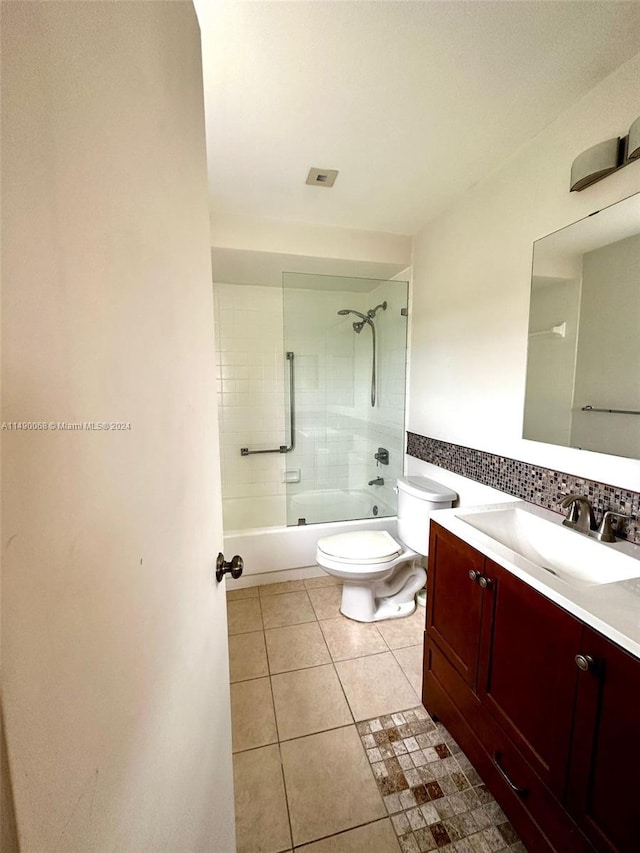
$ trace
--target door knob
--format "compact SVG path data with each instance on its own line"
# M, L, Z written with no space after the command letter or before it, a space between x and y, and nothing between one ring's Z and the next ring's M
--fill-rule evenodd
M480 576L478 580L479 585L483 589L487 589L491 587L493 583L492 579L487 578L484 576Z
M474 570L469 570L468 575L469 573L469 578L473 581L477 581L479 577L479 573Z
M216 578L218 582L221 582L225 574L226 573L230 573L233 579L239 578L242 574L244 566L243 559L239 555L235 555L230 562L225 562L224 556L221 551L216 558Z

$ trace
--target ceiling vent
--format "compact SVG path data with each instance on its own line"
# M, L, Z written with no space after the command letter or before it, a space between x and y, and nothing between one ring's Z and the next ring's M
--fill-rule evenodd
M306 184L314 186L332 187L338 174L338 170L327 169L323 169L312 167L309 172L308 176L306 180Z

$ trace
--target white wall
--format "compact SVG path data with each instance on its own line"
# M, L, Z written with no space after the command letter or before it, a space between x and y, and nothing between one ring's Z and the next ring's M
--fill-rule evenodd
M309 256L313 258L335 258L344 261L362 261L373 263L409 265L411 255L411 237L404 235L366 231L251 218L247 216L225 216L223 221L211 220L211 245L219 249L234 249L290 255Z
M616 457L522 440L529 292L533 241L640 190L640 162L632 164L582 193L568 193L570 164L581 151L602 140L625 133L640 111L640 54L620 68L512 157L504 167L490 176L478 176L480 183L457 201L445 214L428 224L414 239L414 300L412 316L411 386L408 430L421 434L507 456L640 491L640 462Z
M3 421L130 421L130 432L3 431L3 696L9 761L22 853L230 853L235 850L224 586L216 586L212 566L221 538L209 230L199 30L190 2L2 4L3 347Z

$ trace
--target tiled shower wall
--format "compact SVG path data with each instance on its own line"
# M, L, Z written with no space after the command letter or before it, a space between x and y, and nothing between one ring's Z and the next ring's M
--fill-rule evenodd
M280 496L279 523L285 524L285 486L282 481L283 458L279 453L241 457L239 448L264 449L279 446L286 441L285 422L285 369L282 334L282 290L276 287L242 286L216 283L214 287L216 334L216 358L218 366L218 409L219 413L223 496L227 498L245 497Z
M535 504L556 511L562 496L569 494L583 494L589 496L598 521L606 510L610 509L632 516L633 520L620 524L620 535L640 545L640 493L505 457L408 432L407 437L407 454Z
M223 498L264 498L263 508L270 516L258 525L279 525L296 522L296 510L286 519L286 494L331 490L368 491L375 502L395 507L394 482L401 473L404 449L404 404L407 318L401 315L407 296L405 283L385 282L369 293L291 288L282 289L274 287L214 284L219 375L218 400L220 420ZM378 339L378 400L375 408L370 407L371 333L367 327L358 336L353 329L354 316L338 317L337 311L347 307L363 312L386 300L388 311L379 311L375 321ZM240 455L240 448L262 449L279 446L289 441L287 349L295 352L296 448L288 454ZM390 466L376 466L374 454L380 446L390 451ZM367 486L368 481L378 476L384 477L385 486ZM300 479L285 486L285 470ZM283 343L283 318L286 335Z
M340 291L334 292L284 288L285 347L295 353L296 375L295 387L297 438L296 449L287 456L287 468L300 474L300 481L289 486L290 494L320 490L354 488L359 480L358 462L363 450L362 431L358 426L366 415L359 392L365 349L351 327L354 317L339 318L336 311L346 308L362 310L363 294Z
M404 449L404 415L407 318L400 313L407 303L407 283L384 282L368 293L285 288L284 302L285 326L285 347L296 352L296 413L299 445L288 457L287 466L300 469L300 482L290 486L290 493L334 489L370 492L373 502L395 508L395 480L402 472ZM364 312L387 300L387 311L380 310L375 317L378 357L377 399L375 408L370 404L372 350L370 329L366 327L357 335L353 329L354 316L337 317L338 310L349 308ZM390 464L377 466L374 455L380 446L389 450ZM379 476L385 480L384 486L368 486L368 482Z
M387 504L395 507L397 501L394 491L397 477L402 475L404 451L405 383L407 349L406 344L408 318L400 313L407 307L407 286L405 282L390 281L382 283L367 296L368 308L387 301L387 310L378 312L375 320L378 340L378 395L375 409L369 407L366 436L365 461L366 481L381 475L385 480L384 488L368 487L374 494L379 495ZM373 455L380 446L387 448L390 454L390 465L377 467Z

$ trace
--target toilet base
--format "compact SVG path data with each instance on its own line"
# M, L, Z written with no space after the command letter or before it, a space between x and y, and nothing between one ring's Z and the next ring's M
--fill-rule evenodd
M343 586L340 612L350 619L361 622L372 622L408 616L416 610L415 594L426 584L426 571L415 561L400 566L385 579L374 583L361 583L345 580Z

